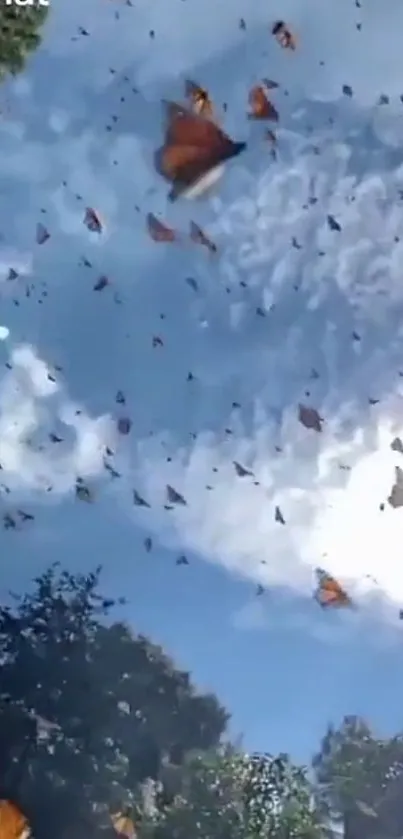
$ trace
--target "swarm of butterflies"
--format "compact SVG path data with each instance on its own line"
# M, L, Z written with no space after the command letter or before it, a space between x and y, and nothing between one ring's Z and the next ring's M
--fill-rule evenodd
M163 145L156 151L154 161L156 171L169 185L169 201L201 197L212 189L221 175L225 163L241 154L248 145L242 141L234 141L222 128L212 99L208 91L195 81L186 80L183 104L164 100L165 118ZM252 121L271 124L265 129L264 139L269 142L271 156L276 157L277 138L274 128L279 121L279 113L271 98L280 84L268 78L263 78L259 84L255 84L249 92L247 118ZM177 243L201 246L210 254L217 254L218 247L195 221L190 220L188 232L177 231L150 212L146 215L146 230L155 243ZM316 571L317 583L315 598L321 607L352 607L352 601L336 579L319 567ZM296 35L284 20L277 20L270 27L271 34L281 48L293 54L297 47ZM300 404L298 408L299 423L320 434L324 420L315 408ZM86 206L82 222L91 233L100 236L105 231L105 221L95 208ZM118 391L115 402L122 407L122 413L116 420L117 432L123 436L130 435L132 422L125 412L125 397L122 391ZM395 481L387 502L394 508L403 507L403 470L397 467ZM21 522L29 521L34 517L18 509L15 515L7 514L3 516L4 529L18 529ZM171 510L177 505L187 505L186 499L173 487L167 485L165 510ZM88 503L94 502L93 492L79 476L75 488L76 499ZM36 228L36 243L42 247L51 237L50 231L41 221ZM114 453L107 448L103 465L112 478L121 477L110 460ZM109 277L102 275L95 280L93 290L98 293L113 285ZM133 502L136 506L150 507L149 502L134 489ZM239 478L253 476L252 472L240 464L233 464ZM327 215L328 228L337 234L342 228L333 216ZM282 511L276 506L274 515L275 521L281 525L287 524ZM152 347L156 349L164 346L164 340L159 334L152 337ZM7 278L10 282L18 279L18 271L11 267ZM403 443L397 438L392 444L392 448L403 453ZM351 98L354 92L349 85L343 85L342 94ZM190 277L185 281L197 292L197 281ZM55 434L50 434L51 443L62 443L62 438ZM148 537L144 543L147 553L152 550L152 540ZM178 565L188 564L187 557L181 556L176 561ZM389 98L382 93L378 103L387 104ZM259 583L256 592L259 596L265 592L264 587ZM82 265L92 268L91 262L83 257ZM258 306L255 313L264 318L265 312ZM351 335L355 341L360 341L360 336L355 332ZM300 248L298 241L292 239L293 247ZM122 303L115 292L114 303ZM245 21L241 18L240 27L246 29ZM194 381L194 375L189 372L188 381ZM356 23L356 29L361 30L361 23ZM377 400L369 400L370 404L376 404ZM403 620L403 609L398 615ZM155 33L150 31L150 37L155 37ZM84 29L81 34L89 36ZM241 407L237 402L232 407Z
M235 141L222 129L210 92L193 80L186 80L184 87L184 103L163 100L165 119L163 143L156 151L154 161L156 171L170 186L168 197L171 202L203 196L213 188L223 171L224 164L242 153L248 145L242 141ZM279 121L279 113L271 98L279 86L278 82L264 77L259 84L255 84L249 91L247 117L251 121L272 124L265 129L264 139L269 142L272 157L276 157L277 138L274 128ZM146 228L149 236L155 243L171 243L196 245L205 248L208 253L216 255L218 247L194 220L190 220L187 232L176 230L149 211L146 216ZM322 608L353 606L351 599L337 580L320 567L315 570L317 581L314 597ZM286 22L277 19L271 26L271 34L281 48L292 53L297 49L297 38ZM305 428L321 433L324 420L315 408L300 404L298 408L298 420ZM105 229L105 221L96 209L87 205L83 217L83 223L92 234L101 235ZM122 407L122 415L117 418L116 426L120 436L130 435L132 422L124 411L125 397L122 391L118 391L115 402ZM387 501L394 507L403 506L403 471L396 470L396 482ZM173 487L167 485L165 510L172 510L175 505L187 505L186 499ZM81 478L77 478L75 490L77 499L89 503L95 500L92 491ZM50 233L43 223L38 223L36 233L37 245L43 245L50 239ZM99 293L112 284L107 276L102 275L95 282L92 289ZM108 448L103 465L113 478L121 477L109 460L113 453ZM241 464L234 463L235 472L240 479L254 475ZM148 502L134 489L133 502L136 506L151 507ZM327 216L328 226L333 231L338 232L342 229L334 216ZM151 346L155 349L165 346L161 335L153 335ZM280 508L276 506L274 516L277 523L285 525L286 521ZM5 527L17 526L16 520L9 516L4 522ZM152 550L152 540L148 537L144 543L147 554ZM196 292L199 286L194 278L187 278L188 282ZM343 95L353 96L352 88L344 84ZM176 561L178 565L188 564L187 557L181 556ZM265 588L260 583L256 590L257 595L264 594ZM15 279L19 274L11 268L9 279ZM57 436L53 435L52 442L63 442ZM259 308L255 312L263 317L265 312ZM246 27L245 21L240 20L241 29ZM92 267L88 260L83 260L85 266ZM193 373L189 373L188 382L194 379ZM294 239L293 247L300 247ZM121 302L115 294L115 302ZM354 333L354 341L360 337ZM403 620L403 609L399 616Z
M185 194L204 179L208 172L221 163L237 155L245 149L247 144L235 142L218 126L213 104L208 91L189 79L185 84L186 106L171 102L165 102L167 122L164 144L156 153L156 169L171 185L170 200L175 201L179 196L189 197ZM190 221L190 229L187 237L177 232L150 212L147 217L147 226L150 237L156 242L178 242L187 238L192 242L204 246L212 253L217 252L217 247L194 221ZM270 92L278 88L278 83L266 78L250 89L248 119L278 123L279 113L270 98ZM335 607L352 607L352 601L337 580L321 568L316 568L317 586L314 597L322 608ZM296 47L296 38L284 21L276 21L272 28L272 34L283 49L295 51ZM299 405L299 421L309 428L321 433L323 420L315 409ZM237 474L242 477L251 473L239 464L235 464ZM266 136L275 148L277 135L270 129ZM276 508L275 520L285 525L281 510ZM258 584L257 595L264 594L264 587Z
M165 100L166 120L164 143L155 154L155 169L170 184L169 201L175 201L180 197L187 198L199 197L212 188L221 175L223 164L246 150L246 143L232 140L219 125L213 102L207 90L194 81L188 79L185 83L185 105ZM191 221L189 234L181 234L150 213L147 217L148 233L155 242L183 242L187 239L206 248L213 254L218 249L196 223ZM271 92L278 87L277 83L269 79L263 79L261 83L253 86L249 93L249 103L248 120L278 122L279 114L270 98ZM283 49L295 50L297 41L284 21L277 21L272 28L272 33ZM273 155L275 155L276 135L270 128L266 133L266 139L270 141Z

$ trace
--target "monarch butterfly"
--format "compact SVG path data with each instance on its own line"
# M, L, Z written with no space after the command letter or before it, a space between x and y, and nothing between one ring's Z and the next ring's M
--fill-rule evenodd
M116 833L120 836L126 837L128 839L135 839L136 835L136 832L134 824L130 816L123 813L118 813L111 816L111 820Z
M296 41L294 36L284 21L276 21L272 28L272 33L281 47L285 49L290 49L294 51L296 48Z
M157 150L154 160L156 171L171 184L169 199L174 202L178 197L194 198L199 197L221 177L224 162L241 153L246 147L246 143L234 141L213 122L174 102L165 102L167 124L163 146Z
M298 420L303 426L309 430L314 430L318 433L322 433L322 427L323 419L315 408L310 407L300 403L298 407Z
M318 581L318 585L314 595L320 606L324 608L331 607L344 607L353 605L351 599L336 579L327 572L320 568L316 568L316 574Z
M175 242L177 235L174 230L163 223L152 213L148 213L147 218L147 225L148 231L154 242Z
M36 241L38 245L41 245L45 243L50 237L50 235L47 229L42 223L38 223L36 229Z
M103 226L100 218L96 211L92 207L87 207L85 211L84 222L85 226L92 232L95 232L99 234L102 232Z
M208 91L200 86L196 83L188 79L185 83L185 94L190 103L191 108L195 114L200 115L211 120L213 117L213 106Z
M201 245L206 247L210 252L215 253L217 252L217 247L214 242L206 236L204 232L195 222L191 221L190 224L190 237L193 242Z
M256 85L250 90L249 97L249 104L251 109L248 115L249 119L278 121L279 115L277 111L268 98L262 85Z
M27 819L15 804L7 800L0 800L0 839L27 839L30 835L30 827Z

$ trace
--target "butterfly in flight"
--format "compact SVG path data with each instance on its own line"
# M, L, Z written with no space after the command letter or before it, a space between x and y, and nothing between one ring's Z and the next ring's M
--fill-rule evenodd
M351 599L336 579L327 572L320 568L316 568L316 575L318 583L314 596L318 603L323 608L334 607L332 608L348 607L353 605Z
M287 25L284 21L276 21L272 28L272 33L281 47L284 49L290 49L294 51L296 48L296 41L295 37Z
M246 147L246 143L233 141L226 133L211 121L174 102L169 101L164 103L166 111L166 121L164 142L155 155L155 167L158 173L171 184L169 200L174 201L180 197L185 197L191 199L200 197L216 183L223 173L224 163L240 154Z

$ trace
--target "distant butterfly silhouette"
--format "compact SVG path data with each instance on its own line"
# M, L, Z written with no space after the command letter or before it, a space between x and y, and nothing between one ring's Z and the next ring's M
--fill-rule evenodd
M343 607L352 606L351 598L347 594L337 580L321 568L316 568L316 574L318 581L318 585L314 597L322 608L332 607Z
M42 223L38 223L37 225L36 232L36 241L38 245L43 245L50 237L50 235L47 229Z
M247 147L245 142L235 142L215 124L201 116L193 113L186 107L173 102L165 102L166 114L166 127L164 145L155 153L155 167L158 173L173 185L169 194L169 200L174 201L179 197L194 198L201 196L216 183L223 173L223 163L239 154Z
M199 244L205 247L212 253L217 253L217 246L204 232L195 222L191 221L190 224L190 238L195 244Z
M92 232L95 232L99 234L102 232L102 223L100 218L97 212L91 207L87 207L85 211L84 222L85 226Z

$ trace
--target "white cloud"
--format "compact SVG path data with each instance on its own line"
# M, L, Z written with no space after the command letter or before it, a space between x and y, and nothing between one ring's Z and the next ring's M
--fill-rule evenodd
M157 443L144 445L140 458L148 497L162 506L165 483L170 483L187 497L189 506L156 516L155 526L162 529L168 542L174 540L237 573L270 586L285 586L298 593L312 590L314 566L322 565L341 579L357 597L382 608L382 595L403 605L403 509L392 509L387 501L402 455L389 449L394 436L403 434L403 379L399 374L403 349L401 260L403 229L403 209L397 201L403 170L385 167L360 172L353 164L354 139L330 142L323 134L324 156L312 155L306 142L288 133L277 164L253 176L241 171L242 196L228 202L217 198L209 229L222 254L217 273L200 261L197 275L206 290L203 313L231 337L232 355L220 354L201 371L203 399L213 412L218 392L242 403L242 410L224 415L221 427L209 432L198 426L198 439L191 448L168 444L172 462L162 461ZM298 403L313 405L325 420L321 435L306 429L298 422ZM249 478L237 478L233 465L234 459L253 470L258 486ZM343 230L330 231L326 215L335 215ZM275 505L279 505L287 522L285 527L274 520ZM255 317L256 305L266 306L267 318ZM318 202L306 207L312 189ZM294 235L302 249L290 246ZM228 425L234 433L228 437L223 431ZM240 195L239 185L233 184L234 194ZM241 280L248 282L246 290L238 285ZM320 377L311 377L313 367Z
M53 494L59 495L70 491L74 486L78 477L85 479L96 479L103 470L103 457L106 445L113 443L114 435L111 419L105 415L93 419L82 407L72 401L60 380L60 374L54 371L37 353L30 345L20 345L11 349L7 369L0 383L0 447L1 485L11 490L13 500L16 495L36 492L37 501L51 486ZM56 434L63 441L51 443L49 433Z

